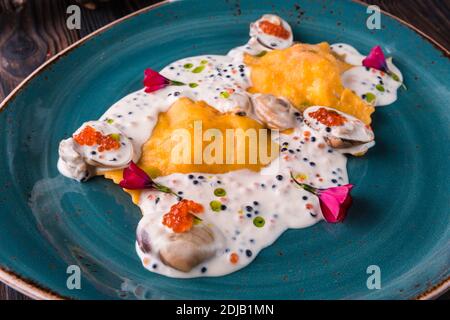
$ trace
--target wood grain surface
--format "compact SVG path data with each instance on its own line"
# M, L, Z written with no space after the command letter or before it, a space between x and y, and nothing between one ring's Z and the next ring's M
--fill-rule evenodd
M95 10L82 9L82 30L69 31L66 26L66 8L75 1L65 0L28 0L21 10L17 11L12 4L15 0L0 0L0 101L29 74L36 68L58 52L95 30L125 15L159 1L155 0L132 0L112 1L99 4ZM363 2L377 5L384 10L410 23L450 50L450 0L363 0ZM27 300L27 297L0 283L0 300L8 299L13 300ZM446 293L441 299L450 299L450 293Z

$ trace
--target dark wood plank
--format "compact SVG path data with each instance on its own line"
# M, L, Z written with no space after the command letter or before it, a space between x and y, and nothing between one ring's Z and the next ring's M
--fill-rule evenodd
M15 12L15 7L11 5L14 0L0 0L0 101L24 78L36 68L52 56L84 36L114 20L141 8L159 1L157 0L134 0L112 1L102 4L95 10L82 9L82 29L78 31L69 31L66 27L66 16L65 12L68 5L74 2L70 0L29 0L22 10ZM450 50L450 0L414 0L404 1L382 0L363 0L364 2L379 5L381 9L393 14L417 27ZM0 283L0 299L25 300L29 298ZM450 299L450 292L441 297L441 299Z
M0 0L0 6L5 9L0 13L0 56L2 60L0 64L0 100L4 98L18 83L40 65L55 54L86 35L99 28L123 16L159 1L157 0L134 0L114 1L100 5L97 10L90 10L82 8L82 23L81 30L69 30L66 26L66 8L74 2L70 0L50 0L28 1L21 11L17 12L11 9L11 5L7 5L11 0Z
M31 300L28 297L10 288L5 285L0 283L0 300Z
M434 39L448 50L450 50L450 0L411 0L407 1L381 0L361 0L364 2L377 5L382 9L409 23Z

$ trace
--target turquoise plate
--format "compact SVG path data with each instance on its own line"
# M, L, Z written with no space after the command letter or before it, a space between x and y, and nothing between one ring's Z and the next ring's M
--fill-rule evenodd
M161 299L165 298L216 299L393 299L430 298L447 289L450 281L450 193L450 140L449 102L450 64L444 51L397 20L383 14L381 18L382 30L366 29L366 7L350 1L269 1L215 1L194 0L190 1L165 2L142 11L99 31L60 54L32 75L1 105L0 124L0 279L35 298L76 298ZM140 88L144 68L159 69L174 60L190 55L213 53L222 54L247 40L249 23L268 11L279 14L293 26L296 39L305 42L348 42L366 53L378 43L391 55L404 74L408 91L400 90L398 102L391 106L377 109L374 119L377 146L364 157L349 159L350 180L358 186L354 189L355 202L345 223L336 225L321 223L306 229L288 231L272 246L264 250L249 267L225 277L184 280L168 278L148 272L142 267L134 249L135 230L140 214L127 195L109 181L99 178L83 184L61 177L56 168L58 143L87 120L97 118L113 103L125 95ZM381 271L381 289L367 289L368 266L377 265ZM78 265L81 269L81 289L68 289L68 265Z

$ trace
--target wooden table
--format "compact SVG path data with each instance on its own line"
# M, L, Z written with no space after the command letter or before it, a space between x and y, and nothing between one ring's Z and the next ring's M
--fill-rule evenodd
M28 4L19 12L9 11L0 12L0 101L24 78L36 68L56 53L88 34L106 24L134 11L159 1L157 0L132 0L112 1L99 7L95 10L82 9L82 30L69 31L66 26L66 8L74 1L66 0L28 0ZM382 0L364 0L364 2L379 5L382 9L399 17L415 26L436 40L450 51L450 0L414 0L404 1ZM28 299L27 297L15 291L0 283L0 299ZM450 299L450 293L446 293L441 299ZM0 7L7 2L12 0L0 0Z

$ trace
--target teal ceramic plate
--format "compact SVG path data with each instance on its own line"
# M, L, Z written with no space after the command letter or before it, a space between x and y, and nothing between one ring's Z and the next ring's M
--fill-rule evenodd
M170 298L279 299L363 299L432 297L449 287L450 243L449 184L450 136L449 100L450 65L445 53L396 19L382 14L382 30L367 30L366 25L366 7L350 1L288 0L218 1L193 0L166 2L135 14L100 31L61 54L36 72L4 102L0 116L0 279L34 297L154 299ZM279 14L293 26L295 38L304 42L347 42L365 52L378 43L391 55L404 74L408 91L400 91L398 103L377 110L374 118L377 146L364 157L349 159L350 180L358 186L354 191L355 202L345 223L336 225L321 223L306 229L288 231L272 246L264 250L248 268L224 277L183 280L167 278L145 271L134 250L135 230L140 214L127 195L109 181L97 179L81 184L62 177L56 167L58 142L73 132L84 121L97 118L116 100L141 87L142 72L147 67L158 69L179 58L206 53L222 53L247 41L248 24L267 12ZM367 268L372 265L380 266L381 274L381 290L369 290L367 286ZM68 265L78 265L81 269L81 290L66 287Z

